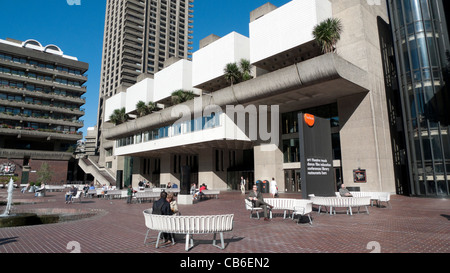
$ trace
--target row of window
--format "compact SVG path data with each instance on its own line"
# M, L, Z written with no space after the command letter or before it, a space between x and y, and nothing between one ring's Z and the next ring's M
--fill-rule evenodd
M47 112L37 110L25 109L14 107L10 107L0 106L0 113L2 113L12 115L18 115L26 117L47 118L49 118L57 120L66 120L74 122L82 122L78 120L76 116L67 115L58 113L53 113L51 114Z
M8 54L0 53L0 60L4 60L22 64L25 64L35 66L52 70L55 70L59 72L65 72L74 75L82 75L81 71L76 69L73 69L68 67L46 63L44 63L32 60L28 60L27 58L14 56Z
M75 134L77 132L77 128L72 126L68 126L56 125L50 126L47 124L38 123L32 122L25 122L25 121L21 123L17 121L7 120L0 120L0 128L4 128L15 129L19 128L25 130L31 130L46 131L50 132L67 133L71 133Z
M78 109L77 105L75 104L63 102L53 101L38 98L28 97L24 97L21 95L8 94L2 93L0 91L0 100L7 100L17 102L25 102L25 103L41 105L48 106L64 108L71 109Z
M57 89L52 89L51 87L32 84L26 83L28 84L25 84L21 82L12 81L1 79L0 80L0 87L6 87L20 89L26 89L27 91L36 92L40 92L48 94L52 94L70 97L78 98L81 97L74 92L73 92L62 89L56 88Z
M220 115L213 114L212 116L202 117L185 122L163 127L142 133L127 137L117 140L116 147L122 147L141 143L180 135L203 130L215 128L221 126Z
M79 87L81 87L83 83L76 81L59 78L55 78L54 80L52 76L37 74L38 73L29 72L21 70L11 69L7 67L1 67L0 65L0 73L16 76L24 77L32 79L45 81L52 82L64 85Z

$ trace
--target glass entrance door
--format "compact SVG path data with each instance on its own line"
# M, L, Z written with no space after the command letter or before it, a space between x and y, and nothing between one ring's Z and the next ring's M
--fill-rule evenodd
M294 170L285 170L285 191L288 192L300 192L301 190L301 185L300 170L298 169Z

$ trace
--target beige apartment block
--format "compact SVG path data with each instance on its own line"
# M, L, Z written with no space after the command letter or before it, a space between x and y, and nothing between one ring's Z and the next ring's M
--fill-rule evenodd
M175 1L161 0L108 0L106 6L102 61L97 122L96 156L94 162L99 168L109 167L114 174L118 169L114 157L110 155L113 144L104 139L102 132L112 127L110 123L105 122L105 101L119 92L126 92L127 88L137 83L139 76L151 77L157 72L164 68L164 62L170 58L191 59L193 24L193 0L179 0Z

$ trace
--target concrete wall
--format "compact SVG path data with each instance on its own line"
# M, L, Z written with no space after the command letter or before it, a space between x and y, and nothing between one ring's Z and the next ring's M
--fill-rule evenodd
M128 88L126 94L126 113L132 112L136 109L136 105L140 100L148 104L148 102L154 102L155 100L154 89L155 91L154 82L155 80L151 78L145 78L143 80ZM109 104L109 99L108 102Z
M107 100L107 102L105 106L105 122L111 121L110 120L110 115L115 111L113 110L124 108L122 107L126 107L126 94L125 92L121 92L113 96Z
M393 161L386 101L385 88L377 22L378 16L388 22L386 3L382 1L381 5L368 5L367 1L339 0L333 0L333 16L341 19L344 30L340 41L337 46L337 53L350 62L367 71L369 75L368 79L370 92L366 96L355 95L338 100L339 113L341 128L341 139L342 161L344 183L348 186L360 186L363 191L384 191L395 192ZM368 182L364 184L353 184L353 170L359 168L366 169Z
M250 43L249 38L235 32L233 32L225 36L200 49L193 54L193 77L192 82L194 86L196 86L222 76L226 64L234 62L239 62L241 58L250 59Z
M171 97L172 92L176 91L181 89L190 91L194 91L195 94L200 95L200 90L193 88L192 79L192 62L185 60L181 60L167 67L155 74L154 101L158 101L166 98Z
M312 31L314 26L323 20L331 16L331 3L327 0L294 0L276 9L256 20L250 23L250 59L251 63L255 63L264 59L297 46L313 40Z

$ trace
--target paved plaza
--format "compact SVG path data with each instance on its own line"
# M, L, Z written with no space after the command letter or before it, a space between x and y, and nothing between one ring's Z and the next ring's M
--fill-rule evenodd
M233 231L224 235L226 248L222 250L212 246L212 234L194 236L195 245L188 253L219 253L223 254L242 253L367 253L374 251L384 253L450 253L450 199L434 199L399 196L391 196L391 208L371 206L367 215L362 209L360 214L347 215L345 209L338 209L335 215L323 213L319 214L316 209L312 213L313 225L308 224L307 217L302 218L300 224L290 219L283 219L282 212L275 214L271 222L249 218L249 212L245 210L243 195L234 191L221 193L218 199L208 199L190 206L180 205L181 215L235 214ZM26 211L41 211L58 209L58 213L96 213L92 217L54 224L0 229L0 253L69 253L75 249L83 253L186 253L184 236L176 236L176 245L156 249L154 243L143 244L147 229L144 222L143 210L152 207L152 202L127 204L125 199L108 200L100 198L86 198L72 204L64 204L64 192L48 192L46 197L36 197L31 193L23 194L16 188L13 200L17 204L13 205L13 212ZM280 198L301 198L300 194L287 194L281 194ZM6 200L6 189L0 189L0 201ZM156 236L156 232L149 232L152 237ZM0 207L2 213L5 207Z

